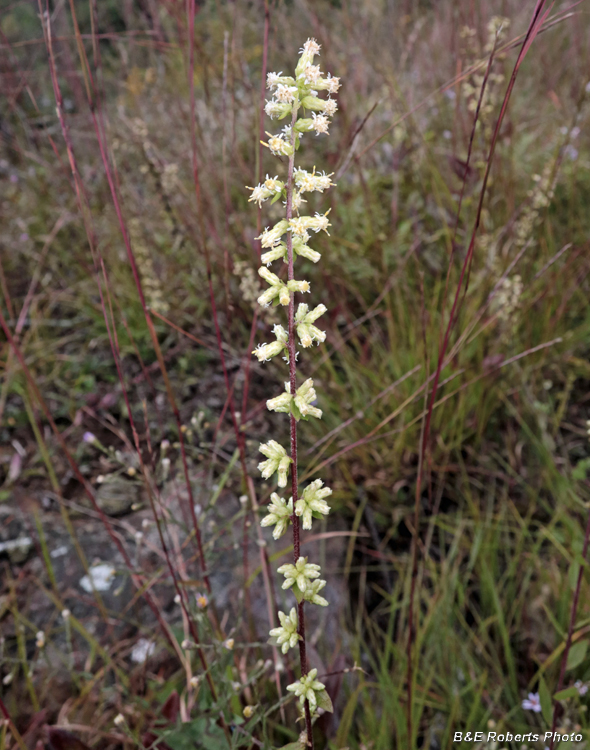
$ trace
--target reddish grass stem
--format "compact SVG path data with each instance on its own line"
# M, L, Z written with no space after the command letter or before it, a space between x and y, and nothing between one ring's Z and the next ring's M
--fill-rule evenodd
M291 395L294 396L296 391L296 351L295 328L295 293L291 292L289 297L288 318L289 385ZM292 152L289 158L287 183L286 218L288 222L292 217L293 205L293 181L295 152L295 124L297 120L298 106L294 103L291 126L291 142ZM298 498L297 420L291 412L289 416L290 422L291 477L293 509L295 508ZM308 673L305 634L304 600L298 603L298 624L300 664L302 677ZM294 511L291 517L293 532L294 564L296 564L300 556L300 525L299 518ZM294 263L292 233L288 230L286 238L288 265L288 281L294 280ZM306 698L304 705L308 746L313 749L313 734L309 702Z
M420 443L420 469L416 484L415 521L412 560L412 575L409 608L407 658L408 664L407 681L408 698L407 717L408 744L412 745L412 693L413 673L412 656L413 634L413 614L418 561L417 557L419 509L423 463L429 439L432 415L446 351L450 340L450 335L465 297L469 281L469 274L474 254L475 242L480 223L483 204L497 140L519 69L532 43L539 32L554 3L542 14L546 0L537 0L533 16L526 33L508 85L493 134L476 212L476 217L468 249L461 271L442 345L440 346L436 371ZM462 298L461 294L464 278L466 283Z

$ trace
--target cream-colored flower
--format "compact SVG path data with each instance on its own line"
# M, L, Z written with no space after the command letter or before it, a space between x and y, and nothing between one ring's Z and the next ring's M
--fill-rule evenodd
M330 224L327 217L329 211L322 215L317 213L316 213L314 217L308 216L296 217L289 220L288 224L288 228L295 236L303 237L309 228L317 233L317 232L324 230L328 234L327 229Z
M284 534L290 522L293 512L293 502L291 497L288 502L277 494L273 492L271 495L271 503L267 506L268 513L260 522L262 527L274 525L273 537L276 541Z
M293 148L291 144L287 142L282 134L274 135L267 133L269 137L268 143L263 143L263 145L267 146L274 155L283 156L290 156L293 152Z
M290 86L283 84L279 84L276 89L274 96L278 102L283 103L289 104L293 102L296 94L298 90L296 86Z
M323 597L318 594L326 585L326 580L316 579L310 583L304 594L304 600L319 606L328 606L329 602Z
M316 135L323 134L328 134L329 130L328 130L330 122L327 116L323 114L317 114L316 112L312 112L313 125Z
M323 480L317 479L305 488L301 496L297 501L295 505L295 514L303 519L303 529L308 530L312 530L312 517L314 512L326 515L330 512L330 508L324 499L332 494L332 490L327 487L323 487Z
M267 88L273 89L280 85L294 85L295 81L292 77L288 76L283 76L281 72L277 73L273 72L269 72L267 75Z
M268 289L259 296L257 301L262 306L268 307L274 299L278 297L280 303L284 305L289 305L289 291L284 283L273 273L263 266L258 271L259 275L270 285Z
M287 686L287 690L294 693L299 699L302 706L307 698L309 702L310 708L313 712L317 706L317 700L316 693L325 690L325 685L316 680L318 669L312 669L296 683Z
M318 418L322 418L322 410L311 405L316 399L317 395L313 386L313 380L310 378L303 383L297 390L294 399L295 404L303 416L312 416Z
M313 56L320 54L321 44L320 46L314 38L308 38L303 47L299 52L303 54L307 53Z
M308 232L304 232L302 236L294 236L293 241L293 249L296 254L306 258L316 263L322 258L320 253L310 248L306 243L309 238Z
M313 85L314 83L320 79L321 75L320 65L310 65L305 68L303 75L305 83L309 85Z
M277 644L281 646L282 653L286 654L289 649L296 646L301 637L298 633L298 620L296 608L292 607L288 616L280 610L278 614L281 626L270 630L269 635L277 639Z
M301 192L308 192L315 191L322 192L335 184L331 182L330 178L332 174L326 176L325 172L321 174L315 174L315 166L314 169L311 173L303 169L299 169L295 170L294 175L295 183Z
M274 326L273 331L276 337L276 341L269 344L259 344L257 348L252 352L258 359L261 362L269 361L273 357L283 352L287 348L288 336L288 332L280 325L278 324Z
M317 344L325 342L326 334L314 325L315 320L323 314L328 309L322 303L310 312L306 303L300 303L295 316L295 321L297 333L303 347L309 347L315 340Z
M286 564L278 568L278 573L285 575L285 581L281 587L285 590L291 587L296 583L300 592L304 594L312 579L319 578L321 569L319 565L307 563L307 557L300 556L295 564Z
M290 104L281 102L274 99L266 100L265 109L266 115L273 119L282 119L292 112L292 105Z
M261 244L263 248L269 247L274 247L280 240L282 236L287 230L289 227L287 220L281 220L271 229L266 228L263 233L254 239L261 239Z
M322 78L314 83L314 87L319 90L326 90L329 94L333 94L337 93L341 85L339 77L332 77L329 72L326 78Z
M285 186L284 182L278 179L278 175L272 178L270 178L267 173L264 184L265 188L271 192L276 194L282 192Z
M276 471L278 474L278 486L282 488L286 487L288 470L292 460L287 454L285 449L273 439L264 444L260 444L259 450L263 455L267 456L267 460L260 463L258 467L264 479L269 479Z
M277 260L281 258L285 258L287 250L284 242L281 242L270 250L266 252L261 255L261 261L269 267L272 261Z
M297 64L295 71L295 76L298 80L304 77L305 71L312 63L315 55L319 55L320 46L314 39L310 38L305 43L300 51L301 55Z
M266 404L269 411L276 411L282 413L290 413L293 398L287 389L285 392L274 398L267 400ZM289 383L285 383L285 387L288 388Z
M336 102L333 99L329 98L325 101L324 113L328 116L333 116L336 112L338 107Z

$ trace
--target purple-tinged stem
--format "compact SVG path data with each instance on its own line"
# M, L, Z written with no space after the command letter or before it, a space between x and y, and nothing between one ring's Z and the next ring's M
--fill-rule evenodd
M295 329L295 307L294 292L291 292L288 309L288 339L290 392L294 397L296 390L296 352ZM286 218L288 222L292 218L293 206L293 181L295 150L295 125L297 118L298 103L295 101L291 124L291 142L292 152L289 158L287 186ZM297 438L297 422L293 414L290 414L290 443L292 464L291 469L292 498L294 509L298 498ZM298 603L298 624L300 664L302 677L308 673L305 634L304 600ZM291 518L293 531L294 563L296 564L300 556L300 527L299 518L294 512ZM294 265L292 233L288 231L286 240L288 264L288 281L294 280ZM309 700L304 702L308 746L313 750L313 736Z

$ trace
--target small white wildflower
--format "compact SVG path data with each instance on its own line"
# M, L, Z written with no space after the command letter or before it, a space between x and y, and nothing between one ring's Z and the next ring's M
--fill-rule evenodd
M272 196L271 192L267 190L265 186L259 184L253 188L248 187L252 192L248 202L253 202L258 203L260 208L262 203Z
M276 89L274 95L277 101L281 103L285 103L289 104L293 102L297 91L297 86L288 86L284 84L279 84Z
M303 199L301 191L294 191L292 197L292 209L298 212L301 207L303 203L308 202Z
M180 595L178 594L176 594L174 598L174 603L178 605L180 605L182 600Z
M292 105L272 99L266 101L265 110L266 115L273 119L281 119L287 116L292 110Z
M255 705L246 705L243 709L243 714L244 718L248 719L252 717L254 714L257 706Z
M124 716L120 713L114 718L114 723L117 727L121 727L125 724L125 720Z
M316 264L321 258L321 254L308 246L306 242L309 236L305 230L301 236L294 236L293 241L293 249L295 253L310 260Z
M36 635L36 646L40 649L44 648L46 642L45 639L45 633L42 631L38 631Z
M268 306L274 299L278 297L280 303L284 305L289 305L289 293L287 287L279 278L265 267L261 267L258 272L261 277L271 286L258 297L258 303L263 306Z
M294 175L295 182L301 193L302 192L306 192L317 191L322 192L334 184L330 181L331 174L326 176L325 172L321 174L315 174L315 167L312 173L302 169L295 170Z
M274 261L282 258L284 259L287 251L286 246L284 242L280 242L274 247L261 255L261 261L268 266Z
M304 593L304 599L315 605L327 607L329 604L326 599L319 595L319 593L326 585L326 580L316 579L309 584Z
M317 395L313 386L313 379L309 378L297 390L294 399L295 404L303 416L312 416L319 419L322 417L322 410L311 405L317 399Z
M317 479L305 488L301 496L297 501L295 505L295 514L303 519L303 529L307 530L311 530L312 526L312 517L314 512L326 515L330 512L330 508L324 499L332 494L332 490L327 487L323 487L323 480Z
M320 79L321 75L320 65L308 65L305 69L303 73L304 77L304 82L308 85L313 84Z
M293 292L307 293L310 292L310 284L305 280L298 281L296 280L292 280L287 282L287 287L288 291Z
M528 699L524 699L521 704L522 708L525 710L531 710L537 713L541 713L541 706L540 702L539 693L528 693Z
M588 691L588 685L579 680L577 680L574 684L574 686L577 690L579 695L582 696L586 695Z
M278 175L272 178L270 178L267 173L264 185L271 192L276 194L281 192L285 186L284 182L278 179Z
M192 676L189 682L191 688L195 689L199 686L201 679L197 676Z
M296 609L294 606L288 615L280 611L278 614L281 626L270 630L269 635L277 639L277 645L280 645L282 653L286 654L289 649L296 646L301 637L298 633L298 618Z
M290 156L293 152L293 148L291 144L287 142L281 134L277 135L267 134L269 137L268 143L264 143L262 144L268 147L273 155L282 156Z
M273 537L276 541L285 533L293 513L293 502L291 497L288 502L274 492L271 495L271 503L267 506L268 514L260 522L262 527L275 525L273 532Z
M228 638L230 639L226 639L222 644L225 649L229 650L233 650L235 643L234 639L232 638Z
M308 38L304 44L302 49L299 50L300 54L309 54L313 56L319 55L321 47L314 38Z
M302 237L307 230L310 229L316 232L316 233L323 230L328 234L327 229L330 225L327 216L329 212L323 215L316 213L314 217L307 216L292 218L288 223L288 229L296 236Z
M319 344L324 342L326 338L325 332L319 329L313 324L317 318L321 316L327 309L322 303L310 312L306 303L300 303L297 310L295 317L296 330L303 347L310 347L314 340Z
M276 472L278 472L278 486L284 488L287 483L287 473L292 460L286 453L285 449L273 439L268 442L260 445L259 449L268 459L260 463L257 468L261 471L263 479L268 479Z
M313 124L313 128L317 135L322 134L328 134L330 130L328 130L330 122L326 115L313 112L312 114Z
M274 247L280 240L282 236L289 228L289 224L286 220L282 220L270 229L268 227L257 237L254 239L260 239L263 248Z
M266 401L266 406L269 411L276 411L282 413L290 413L292 400L293 400L291 394L286 392Z
M71 614L70 610L66 608L67 609L63 609L61 613L62 618L66 621L70 618Z
M333 94L337 93L341 85L340 81L340 77L332 77L329 72L325 79L322 79L315 84L319 90L326 90L329 94Z
M319 577L321 569L319 565L307 563L307 557L300 556L295 564L286 564L278 568L278 573L285 575L285 581L281 587L286 590L291 587L296 583L299 590L304 594L311 580Z
M288 76L283 76L281 72L277 73L273 72L269 72L267 75L267 88L273 89L280 85L294 85L295 81L292 77Z
M299 699L302 706L307 698L309 702L310 708L313 712L317 706L317 701L316 692L324 691L325 685L316 680L318 669L312 669L297 682L287 686L287 690L294 693Z
M277 341L268 344L259 344L256 349L251 352L258 358L259 362L264 362L268 361L273 357L281 353L285 347L283 342Z
M336 101L330 98L325 101L325 106L324 111L327 116L332 117L336 112L338 107Z

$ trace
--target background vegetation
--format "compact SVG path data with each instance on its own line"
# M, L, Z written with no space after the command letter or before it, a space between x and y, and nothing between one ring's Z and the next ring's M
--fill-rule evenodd
M245 188L278 166L260 146L262 70L290 70L303 40L312 35L322 44L321 65L344 81L330 139L306 136L303 158L333 173L338 187L322 198L322 211L331 208L332 234L318 239L324 262L303 270L327 307L327 343L301 366L322 385L324 419L301 430L304 478L319 472L334 491L332 516L317 542L332 565L326 594L334 603L312 635L312 663L327 677L336 712L316 726L318 747L372 750L451 747L455 731L544 732L552 725L551 694L578 684L555 703L557 727L586 734L590 599L584 541L590 498L589 408L590 40L587 3L552 10L522 64L497 140L472 259L468 253L500 105L535 7L533 2L394 2L390 0L199 3L154 0L53 3L44 11L24 0L5 4L1 19L1 307L0 482L5 541L21 539L22 555L3 547L0 611L2 699L10 723L0 730L0 747L79 748L65 728L92 747L276 747L295 740L295 706L283 692L289 660L278 661L264 635L282 592L268 579L267 562L289 551L266 545L254 517L273 489L258 479L258 441L277 435L263 404L283 372L281 362L262 368L248 355L275 313L257 308L258 233L281 207L256 212ZM468 269L443 366L423 456L420 443L438 359L463 268ZM412 579L412 537L417 542L413 667L408 674L408 627ZM119 599L102 597L95 569L98 562L111 566ZM558 678L579 577L579 597L566 673ZM84 594L68 567L73 559L95 584ZM540 693L541 712L521 708L528 692ZM66 541L66 561L53 553Z

